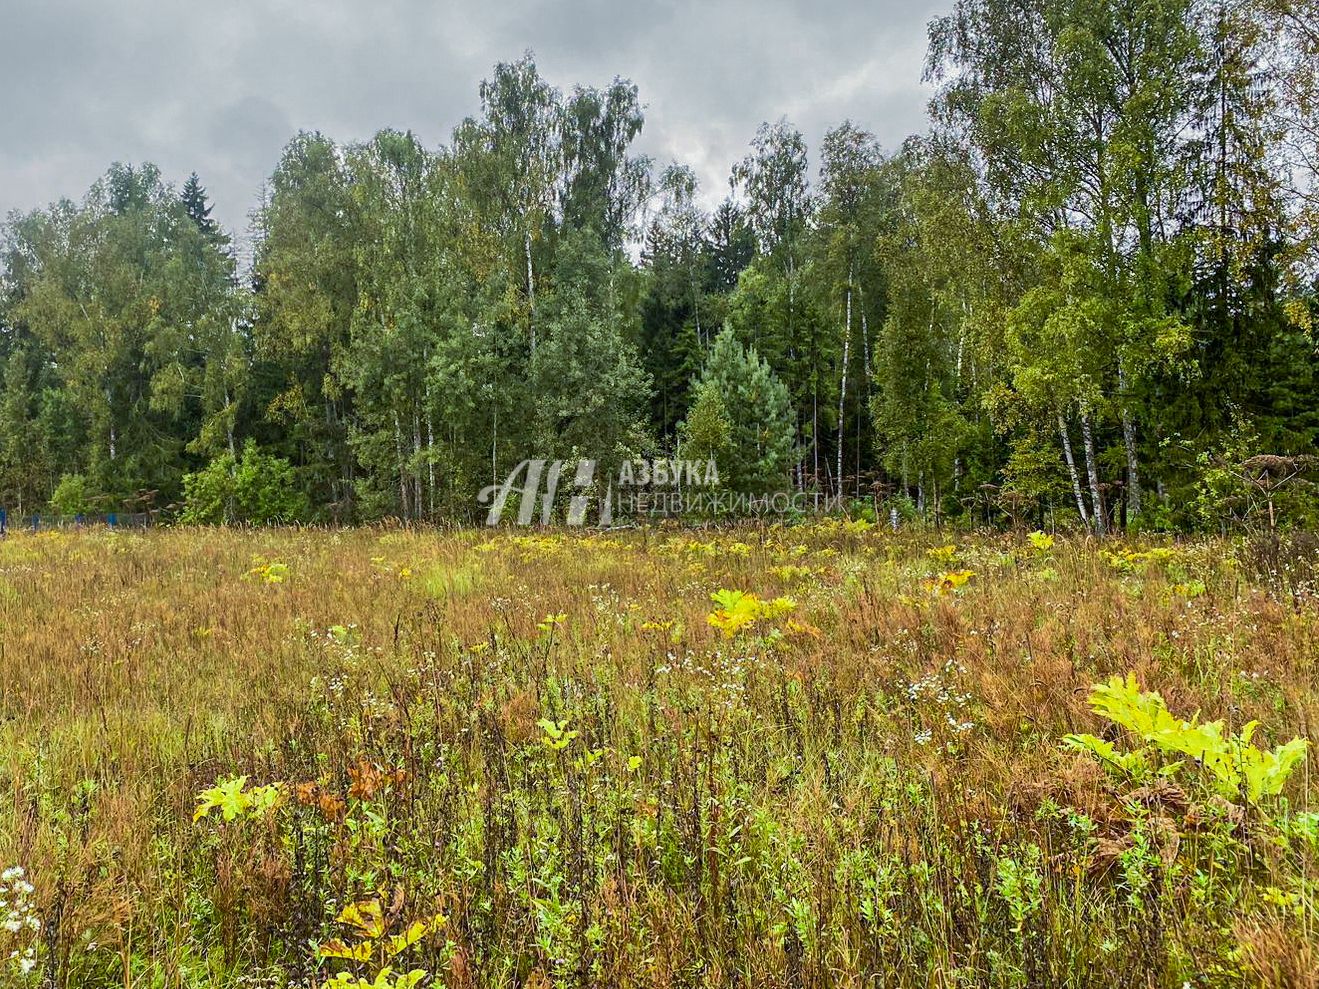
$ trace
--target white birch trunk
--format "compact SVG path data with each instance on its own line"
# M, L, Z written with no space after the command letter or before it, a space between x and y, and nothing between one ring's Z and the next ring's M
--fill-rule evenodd
M527 290L529 309L529 327L531 356L535 355L537 341L535 319L535 290L530 231L526 230L524 234L524 251L526 268Z
M1080 416L1085 457L1093 509L1094 530L1096 534L1102 536L1107 534L1106 514L1100 490L1092 428L1088 411L1083 405Z
M403 519L407 520L409 516L409 494L405 463L403 440L400 422L397 410L393 415L396 444L396 451L400 498L400 508Z
M1075 461L1065 419L1061 411L1058 415L1058 424L1059 434L1079 514L1084 526L1089 529L1091 523L1087 512L1078 470Z
M847 390L847 381L850 352L852 305L851 271L849 271L849 282L846 295L846 313L844 326L842 362L840 376L840 392L838 414L836 491L840 498L843 492L843 457L845 418L845 402Z
M1123 437L1127 464L1127 516L1129 521L1139 515L1141 510L1142 496L1136 447L1135 426L1129 410L1126 394L1126 380L1124 371L1119 361L1118 375Z

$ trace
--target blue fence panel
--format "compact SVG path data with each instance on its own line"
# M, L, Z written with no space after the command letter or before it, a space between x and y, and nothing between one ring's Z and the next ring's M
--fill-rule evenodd
M105 526L114 529L128 527L145 528L153 524L155 520L151 513L130 513L113 512L102 514L82 514L66 516L35 514L19 516L20 522L34 532L53 529L81 529L90 527ZM8 510L0 507L0 536L8 532Z

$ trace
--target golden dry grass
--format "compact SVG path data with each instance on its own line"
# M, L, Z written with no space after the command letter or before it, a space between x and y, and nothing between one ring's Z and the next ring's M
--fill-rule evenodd
M0 932L38 960L27 979L69 986L317 985L337 969L314 952L346 902L379 895L403 917L443 910L446 930L412 950L409 961L446 986L911 985L1305 985L1315 948L1315 849L1307 768L1267 807L1218 809L1192 776L1148 798L1060 743L1067 732L1101 730L1085 699L1093 682L1129 670L1180 714L1263 723L1269 741L1318 736L1319 604L1303 594L1280 600L1246 574L1227 543L1191 543L1151 557L1122 558L1119 545L1063 541L1043 552L1020 535L977 535L941 557L932 538L826 524L711 534L655 530L620 533L207 530L9 536L0 546L0 866L21 865L33 883L42 934ZM274 813L193 822L198 792L236 774L286 787ZM706 621L720 587L795 599L791 615L726 637ZM926 581L954 567L975 572L962 587L941 593ZM579 732L562 750L548 746L544 718Z

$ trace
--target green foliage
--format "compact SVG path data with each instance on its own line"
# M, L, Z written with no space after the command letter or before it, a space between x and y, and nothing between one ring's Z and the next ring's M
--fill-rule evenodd
M190 524L246 523L258 524L295 522L305 518L309 510L306 495L298 489L292 467L284 459L260 452L253 439L248 439L238 460L227 454L215 459L203 470L187 475L184 480L185 504L182 520Z
M1066 735L1065 742L1076 749L1090 753L1104 765L1118 770L1122 773L1134 777L1142 776L1148 771L1147 749L1140 749L1129 752L1120 752L1113 743L1087 733Z
M1236 735L1226 733L1223 720L1200 723L1197 716L1188 722L1171 715L1159 693L1141 691L1132 673L1125 678L1114 676L1108 683L1095 685L1089 701L1095 712L1111 720L1162 753L1189 757L1210 774L1212 785L1222 796L1257 803L1264 797L1279 794L1295 768L1304 761L1310 742L1298 737L1272 750L1261 750L1251 743L1259 723L1251 721ZM1121 754L1109 743L1090 735L1069 735L1066 742L1095 755L1106 764L1133 775L1146 769L1146 750ZM1163 774L1173 774L1183 764L1179 761L1160 768Z
M725 638L731 638L763 621L770 621L793 612L798 604L792 597L781 596L772 600L763 600L753 593L734 590L721 589L711 594L711 600L719 607L707 616L708 624L721 630Z
M791 406L787 389L754 350L739 343L730 327L725 327L716 338L701 375L694 387L697 396L711 391L723 407L724 419L711 421L712 399L708 399L696 426L706 434L706 442L718 441L721 423L726 421L725 461L716 461L721 484L735 491L762 493L784 489L792 459L794 435ZM690 420L684 426L684 432L690 435L693 425Z
M530 363L535 449L566 458L585 457L597 461L605 471L613 471L621 461L637 455L647 446L647 425L643 416L651 385L625 332L628 317L622 305L621 292L627 274L619 270L616 256L606 251L593 232L588 230L570 233L561 244L556 271L557 293L542 309L542 340Z
M727 463L729 458L732 429L720 392L713 386L701 386L696 391L696 399L682 427L683 451L686 458L692 460L714 460L716 464Z
M207 363L228 349L224 341L236 335L240 296L233 262L223 237L202 228L154 167L115 164L78 205L67 202L14 219L6 232L6 311L0 322L13 321L31 365L24 387L61 392L59 404L32 395L25 403L34 433L44 433L48 469L60 473L83 473L99 491L126 496L147 489L167 499L178 495L183 469L182 453L205 419L220 413L217 392L202 385L219 367Z
M280 802L284 794L279 784L247 787L248 776L238 776L227 780L218 781L215 786L202 791L198 796L198 805L193 815L194 823L208 817L212 810L217 810L225 822L230 822L249 816L260 816L274 809Z
M797 489L861 500L881 496L919 522L1167 531L1201 528L1313 526L1319 517L1313 477L1288 479L1246 464L1319 456L1319 364L1314 360L1316 215L1312 200L1316 52L1308 14L1274 4L1043 0L1018 9L1002 0L960 0L931 26L927 71L935 87L931 130L884 154L871 133L849 120L827 130L817 150L818 186L804 135L786 117L762 125L731 172L730 197L707 213L693 168L677 162L659 169L635 148L645 123L643 96L630 80L559 89L542 76L532 53L494 66L473 110L440 149L389 128L353 144L301 132L283 150L256 211L251 276L246 278L197 174L173 189L152 165L113 165L82 199L11 217L4 228L0 283L0 503L17 508L46 502L61 475L81 475L106 500L150 507L177 502L196 463L239 456L242 436L293 466L300 514L318 519L473 519L479 493L527 457L596 459L606 470L631 456L711 453L733 492ZM207 518L243 517L210 499Z
M61 477L50 497L50 507L56 514L66 516L75 516L89 513L93 508L92 488L83 474L66 474Z
M399 933L390 934L391 921L378 898L348 904L339 914L336 921L350 930L355 940L349 944L339 937L319 945L318 954L322 960L344 960L374 971L374 976L362 976L343 971L324 983L326 989L414 989L428 974L422 968L394 974L393 963L402 954L446 926L447 918L442 914L411 922Z
M537 723L544 733L543 743L550 749L554 751L561 751L569 746L578 737L579 732L568 728L570 721L566 719L555 721L548 719L540 719Z
M1020 859L1004 856L998 860L995 889L1008 905L1013 923L1013 931L1018 935L1022 934L1027 923L1042 908L1044 879L1042 868L1042 853L1037 845L1029 845Z

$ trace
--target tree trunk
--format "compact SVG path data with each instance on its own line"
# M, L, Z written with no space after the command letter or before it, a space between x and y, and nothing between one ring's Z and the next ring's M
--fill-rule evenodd
M1094 530L1096 534L1102 536L1107 534L1107 525L1106 514L1100 490L1092 428L1088 412L1083 405L1080 416L1087 471L1092 501L1094 521Z
M864 406L862 411L856 418L855 443L855 487L856 497L858 500L862 497L861 482L861 423L866 417Z
M864 294L861 294L861 312L860 317L863 340L863 368L867 383L867 390L869 387L869 382L872 371L870 343L868 333L868 325Z
M850 355L852 304L852 273L849 269L849 280L846 295L846 312L843 339L843 350L840 377L840 392L838 412L836 491L841 499L843 492L843 470L845 415L845 403L847 388L847 378Z
M1126 380L1124 371L1119 361L1118 377L1123 436L1127 465L1127 510L1130 518L1138 517L1141 510L1141 489L1136 444L1135 427L1129 409L1126 392Z
M812 439L814 504L815 510L818 511L819 507L820 473L819 442L819 413L818 388L813 387L812 404L812 423L813 435Z
M1059 411L1057 419L1059 434L1079 514L1083 524L1087 529L1091 526L1084 500L1081 484L1072 449L1064 415Z
M116 459L117 451L117 446L116 442L117 438L114 417L113 403L110 389L106 387L105 391L107 415L109 432L108 437L108 450L109 458L112 462Z
M435 515L435 483L434 450L435 442L434 435L433 414L427 401L427 460L428 482L428 499L429 511L432 517ZM430 390L427 386L427 395Z
M524 251L526 268L527 290L529 309L529 327L531 356L535 355L537 342L535 320L535 291L530 232L528 228L524 233Z
M233 417L230 413L231 405L231 401L229 389L226 381L224 392L226 424L227 445L229 454L231 458L237 460L235 436L233 426Z
M405 463L403 440L399 417L397 411L394 411L394 427L396 443L396 451L400 498L400 509L404 522L409 518L409 489Z
M419 413L414 406L413 421L413 503L415 517L420 518L422 514L421 510L423 502L422 493L422 476L421 451L422 447L421 426Z

